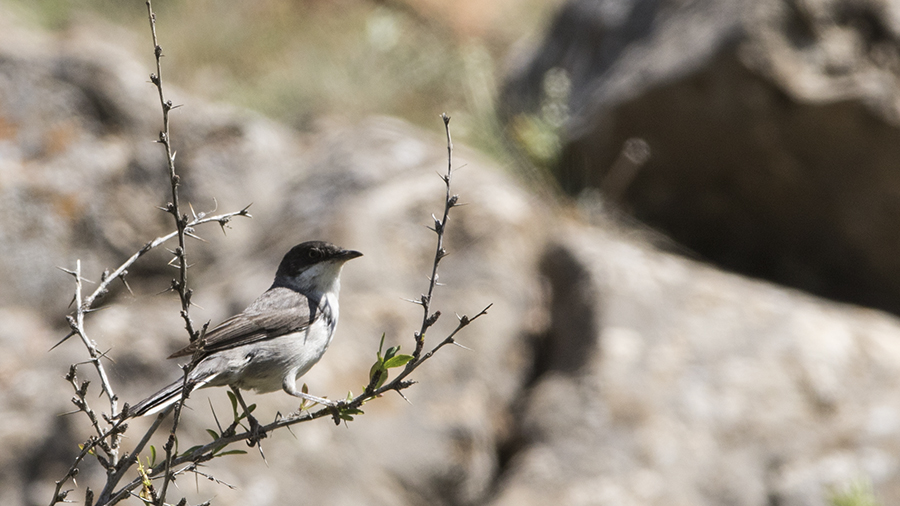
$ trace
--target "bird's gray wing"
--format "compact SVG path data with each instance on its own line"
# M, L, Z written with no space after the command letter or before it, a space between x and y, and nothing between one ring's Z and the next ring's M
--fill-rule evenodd
M281 336L287 334L304 330L311 324L310 315L317 316L314 303L305 295L285 287L272 287L258 298L244 311L226 320L206 333L205 337L172 354L169 358L181 357L199 353L203 356L220 351Z

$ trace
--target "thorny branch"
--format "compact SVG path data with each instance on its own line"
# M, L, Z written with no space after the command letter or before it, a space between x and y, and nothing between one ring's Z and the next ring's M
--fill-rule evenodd
M440 311L431 312L432 300L438 281L438 266L447 253L444 247L444 236L451 209L457 205L458 196L451 194L452 148L448 115L442 115L447 139L448 161L447 172L441 176L446 188L443 216L433 217L437 243L427 292L414 302L423 306L422 324L414 334L415 346L413 354L404 356L403 368L390 382L386 382L387 368L370 375L369 383L359 395L312 412L304 410L305 403L299 412L260 427L238 433L242 417L238 417L210 443L192 448L178 455L175 436L184 400L189 392L186 388L180 401L158 415L131 453L119 458L119 443L127 428L125 413L118 412L117 398L101 361L104 355L87 335L84 324L85 315L96 310L94 306L108 291L115 279L125 280L129 268L146 253L177 236L179 244L173 253L180 274L171 287L179 293L182 317L191 340L201 337L202 331L195 330L189 314L192 293L187 284L186 236L194 236L194 227L215 221L224 228L234 216L250 217L247 207L239 211L212 216L194 215L192 219L181 212L178 190L181 181L175 170L175 155L169 133L169 112L176 107L164 95L161 77L162 50L157 41L155 17L150 0L146 0L157 68L149 78L157 88L163 115L163 128L157 141L165 147L172 200L163 209L174 217L177 230L150 241L112 272L104 272L96 289L88 297L83 296L80 259L73 270L63 269L75 278L74 314L67 317L71 331L54 348L75 334L80 337L99 376L102 390L110 401L110 415L101 415L106 429L87 401L88 381L79 382L76 376L77 365L72 365L66 378L75 392L73 401L78 411L86 414L96 435L90 436L64 477L58 481L50 505L68 501L67 496L71 490L63 490L63 486L78 475L79 467L88 455L95 456L107 473L106 484L96 500L96 505L110 505L135 495L135 489L144 485L140 498L146 503L164 506L169 483L183 473L194 473L215 479L197 470L199 465L214 458L236 452L222 451L229 445L240 440L257 441L270 431L329 416L337 423L354 419L365 403L390 391L403 395L402 391L416 383L406 378L444 346L456 343L455 336L469 324L487 313L490 304L473 317L461 316L455 329L429 351L423 354L427 330L440 318ZM171 410L175 412L172 428L164 448L166 459L148 469L139 466L139 475L117 490L126 473L131 473L140 456ZM94 502L93 490L86 488L85 505ZM152 481L163 479L161 487L157 490ZM402 367L397 364L387 367Z
M189 216L181 213L178 191L180 179L175 169L175 152L172 148L169 127L169 112L175 107L170 100L166 100L163 89L161 65L162 49L157 40L156 19L152 7L151 0L146 0L147 11L152 37L157 72L150 75L151 81L157 88L163 115L163 129L159 135L159 142L163 144L166 152L172 198L166 209L174 218L177 230L178 246L174 252L179 268L179 280L173 280L172 287L179 295L181 303L181 314L191 342L200 338L200 332L195 330L189 314L191 303L192 290L187 286L186 231ZM152 496L153 502L158 506L164 506L169 485L174 477L171 473L172 460L175 456L176 434L184 402L189 394L189 389L183 388L180 400L175 405L172 426L168 439L164 446L166 454L163 483L159 493ZM192 365L184 367L184 380L186 383Z
M244 440L251 440L274 430L329 416L338 424L342 420L352 420L353 415L361 414L360 408L367 402L393 390L402 396L402 391L417 383L406 378L445 345L456 344L455 337L464 328L487 313L492 303L472 317L460 316L456 327L440 342L429 351L423 354L425 331L435 323L440 313L429 313L428 309L437 281L438 264L447 254L443 247L443 240L450 209L457 205L458 196L450 193L452 166L451 160L446 174L441 176L446 186L445 208L443 218L435 221L434 231L437 235L437 247L428 288L428 294L413 302L421 304L426 308L420 331L415 333L416 348L411 359L393 380L378 387L380 378L376 375L371 377L363 392L352 399L339 402L334 406L325 407L314 412L299 412L258 428L257 433L250 430L238 433L234 430L238 425L238 419L218 437L203 446L195 447L172 459L170 468L166 468L166 463L161 463L147 471L146 475L154 477L164 472L173 475L185 472L188 467L211 460L221 455L221 451L230 444ZM144 482L139 476L123 487L111 497L110 505L127 497ZM452 146L449 130L449 116L442 115L447 133L448 159L452 159ZM169 469L182 465L186 466L172 473Z
M180 211L179 194L180 176L176 173L175 164L176 153L172 148L169 125L169 112L179 106L174 106L171 100L166 100L163 88L161 67L162 49L158 42L157 36L155 15L152 9L151 0L146 0L148 14L152 36L156 66L156 73L150 75L150 79L157 89L163 116L163 130L160 132L158 142L163 144L166 152L168 171L171 187L172 202L168 203L165 210L173 216L176 224L178 241L178 246L173 253L178 261L179 279L173 283L173 288L179 293L182 309L181 315L184 320L191 341L195 340L199 334L194 328L189 313L192 292L187 285L187 269L185 235L188 221L188 216Z
M181 314L192 340L200 334L193 329L189 314L191 290L187 288L187 263L185 257L185 236L194 236L194 227L215 221L224 229L235 216L251 217L248 206L238 211L211 216L201 213L190 218L180 211L178 196L179 177L175 172L174 161L175 155L170 143L168 114L175 106L164 98L160 73L161 49L157 41L154 16L149 0L146 1L150 20L158 72L149 77L158 90L163 111L163 127L158 140L166 149L172 200L164 209L175 217L176 230L147 243L112 272L105 270L96 289L86 298L83 294L83 278L81 274L81 262L77 259L75 270L62 269L75 278L74 315L67 316L70 331L54 348L73 336L78 335L88 351L89 361L98 373L102 391L110 401L110 414L102 416L109 429L101 429L100 419L88 403L86 397L89 381L78 383L76 377L76 365L72 365L66 377L77 395L72 399L79 411L87 415L96 434L88 439L65 476L56 482L51 506L59 502L67 502L68 491L62 487L77 476L79 466L87 455L94 455L107 472L107 483L97 502L104 505L122 476L134 463L137 455L157 429L162 419L158 420L145 435L135 452L119 461L119 446L122 435L128 428L118 408L118 399L101 360L105 356L88 336L85 327L85 315L96 310L93 305L107 293L112 282L120 278L124 283L130 267L141 257L174 237L178 237L179 244L174 253L178 262L180 279L173 281L173 287L179 294L182 308ZM177 403L171 439L177 427L178 413L182 403ZM157 500L157 504L164 504L167 479ZM89 488L85 497L89 505L93 499L93 493ZM172 452L167 460L171 462Z

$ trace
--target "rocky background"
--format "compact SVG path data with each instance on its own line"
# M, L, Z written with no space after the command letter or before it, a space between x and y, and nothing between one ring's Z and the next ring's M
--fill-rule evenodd
M429 337L435 343L452 325L452 315L493 308L459 338L467 349L445 348L417 372L408 403L391 396L366 405L366 414L343 427L321 420L263 440L268 465L254 452L213 461L203 470L236 488L182 477L176 490L193 504L540 505L825 505L852 486L888 505L900 502L900 301L896 214L900 3L886 1L569 1L549 16L542 42L510 45L496 105L505 137L492 141L465 115L449 110L462 132L456 147L454 190L467 205L453 210L436 306L445 316ZM81 259L88 280L123 261L149 239L169 230L169 217L155 208L167 200L157 98L147 79L151 56L126 27L82 17L60 30L40 29L17 9L0 12L0 339L5 352L0 355L0 504L45 504L90 431L85 418L69 416L71 391L61 376L86 353L75 340L47 352L63 335L73 282L58 269ZM184 200L199 212L237 210L252 202L253 220L236 219L224 235L214 224L189 246L196 321L221 321L267 288L282 253L300 241L319 237L366 253L345 267L339 332L327 356L304 379L313 393L336 398L361 389L383 332L388 344L410 348L420 309L403 301L425 290L433 245L429 215L441 210L446 149L435 110L433 128L383 115L314 112L272 116L202 97L202 85L168 91L182 107L172 119ZM119 284L88 324L90 335L115 361L109 364L120 399L135 402L180 373L165 356L186 342L175 296L165 292L174 273L163 249L140 260L128 277L131 293ZM467 8L471 19L424 2L386 4L467 37L488 37L490 13ZM182 441L206 441L205 429L230 408L222 390L195 392L183 422ZM294 399L277 393L254 397L262 420L297 409ZM74 497L103 479L98 466L83 465ZM506 144L519 154L503 156L491 149Z

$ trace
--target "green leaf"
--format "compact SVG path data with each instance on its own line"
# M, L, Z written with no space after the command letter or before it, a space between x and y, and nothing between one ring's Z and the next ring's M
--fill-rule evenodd
M202 445L196 445L188 449L183 453L178 456L181 456L188 455L192 453L198 449L202 447Z
M377 352L377 356L379 360L380 362L381 360L382 355L381 355L385 338L385 333L383 333L381 337L379 348Z
M155 467L156 463L157 453L155 446L151 445L150 444L151 459L150 468Z
M364 414L362 410L354 408L352 409L346 409L341 411L339 415L340 418L347 421L354 421L353 415L357 415Z
M234 449L236 450L231 450L215 454L216 457L219 457L229 455L233 455L246 454L247 452L243 450Z
M400 345L389 348L385 354L384 359L386 361L393 357L400 349Z
M377 362L371 367L370 372L369 380L370 385L377 375L377 379L378 378L374 385L374 388L379 388L383 385L386 380L388 375L387 370L384 366L383 362Z
M213 440L217 440L220 437L218 433L210 429L206 429L207 433L211 436Z
M387 369L405 366L409 362L414 358L412 355L406 355L402 354L400 355L396 355L385 361L384 366Z
M238 419L238 415L237 406L238 405L236 396L233 392L229 390L227 394L231 403L233 411L234 419Z

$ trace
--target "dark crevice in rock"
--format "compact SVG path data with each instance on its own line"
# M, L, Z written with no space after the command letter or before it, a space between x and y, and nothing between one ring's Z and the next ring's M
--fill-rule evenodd
M589 270L571 250L559 244L551 244L546 248L539 265L539 273L549 285L548 311L550 315L549 327L540 333L522 337L531 349L532 359L530 372L523 382L522 390L509 410L512 422L506 437L501 439L496 449L497 472L491 493L498 492L504 475L519 454L530 446L534 437L523 425L523 418L530 400L530 391L547 373L559 373L577 376L591 360L596 358L597 337L599 330L599 318L597 314L597 294Z
M597 340L598 324L596 295L589 271L571 251L560 245L552 245L545 251L540 267L542 276L549 282L551 292L550 303L550 326L547 333L536 343L533 380L550 371L558 371L568 373L577 373L592 357Z

